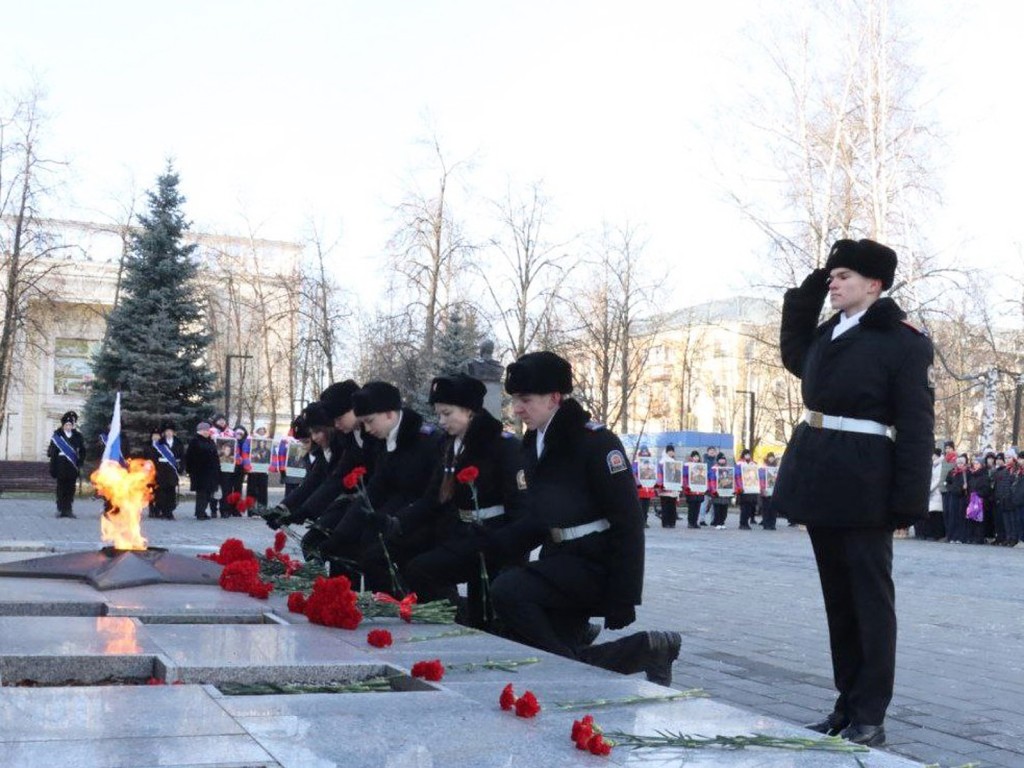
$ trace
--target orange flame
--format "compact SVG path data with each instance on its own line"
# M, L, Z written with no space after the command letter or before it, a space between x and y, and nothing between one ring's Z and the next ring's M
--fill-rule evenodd
M130 458L127 469L115 461L104 461L90 478L98 493L110 502L112 509L101 516L101 533L102 541L110 543L118 550L147 550L147 540L141 536L141 524L142 510L152 498L152 485L155 475L155 469L151 461Z
M130 618L124 617L102 617L96 619L98 633L105 638L105 644L103 652L110 655L125 655L141 653L141 648L137 640L137 633L134 621Z

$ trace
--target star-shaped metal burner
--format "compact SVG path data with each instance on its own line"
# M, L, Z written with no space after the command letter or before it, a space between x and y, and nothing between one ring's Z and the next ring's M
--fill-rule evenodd
M85 581L100 591L161 583L218 585L222 566L207 560L174 554L160 548L149 548L145 550L116 550L112 546L95 551L74 552L0 564L0 577L73 579Z

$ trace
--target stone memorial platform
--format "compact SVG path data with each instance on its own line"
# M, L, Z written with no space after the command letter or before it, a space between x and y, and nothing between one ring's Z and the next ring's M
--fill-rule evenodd
M818 736L798 727L702 697L626 704L624 698L667 696L679 692L550 655L503 639L451 625L407 624L398 620L365 620L355 632L318 626L287 610L284 595L262 601L214 587L186 584L154 584L101 591L82 581L0 577L0 763L6 768L147 768L151 766L299 768L549 766L639 765L816 768L905 768L919 764L877 750L848 754L756 748L729 751L723 748L631 750L618 745L607 758L576 750L570 738L571 722L589 712L605 730L650 735L665 731L709 736L755 734L812 738ZM291 683L350 683L387 678L383 692L239 694L232 684ZM543 711L527 720L501 710L497 700L505 684L536 694ZM447 669L441 682L427 682L409 675L415 661L440 659ZM366 643L368 631L387 627L395 643L379 650ZM13 562L46 553L0 552L0 561ZM494 661L528 662L509 670L481 666ZM565 709L571 703L611 700L607 705Z

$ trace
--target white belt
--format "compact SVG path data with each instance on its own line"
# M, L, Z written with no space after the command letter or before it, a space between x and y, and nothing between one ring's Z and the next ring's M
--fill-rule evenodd
M470 523L490 519L504 515L505 511L503 505L497 505L475 510L459 510L460 521Z
M875 435L886 437L895 441L895 428L875 421L848 417L830 415L808 410L805 414L803 419L805 423L815 428Z
M604 531L610 529L611 525L607 519L602 518L588 523L566 528L554 528L550 529L552 541L556 544L577 539L590 534Z

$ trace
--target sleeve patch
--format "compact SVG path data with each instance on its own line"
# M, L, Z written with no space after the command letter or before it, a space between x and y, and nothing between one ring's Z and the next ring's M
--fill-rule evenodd
M601 423L593 421L588 421L585 426L588 430L595 431L599 431L605 429L605 425Z
M522 491L527 489L527 481L526 479L525 470L519 469L516 476L517 488Z
M926 376L927 384L930 389L935 389L937 380L935 366L930 364L927 369Z
M627 471L629 468L623 453L617 449L610 451L607 455L606 460L608 468L610 474L614 474Z

